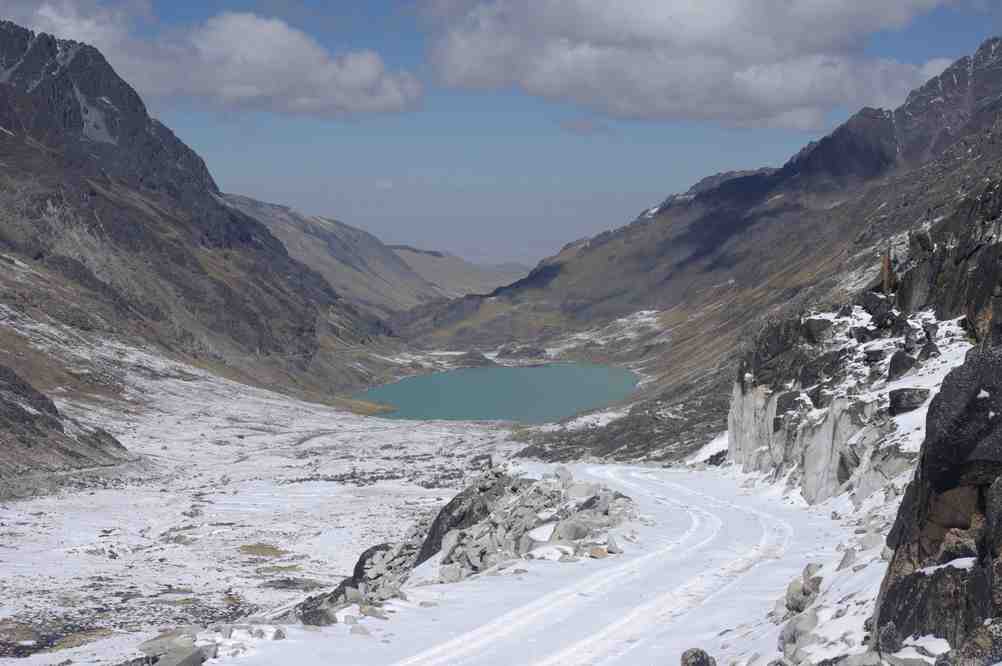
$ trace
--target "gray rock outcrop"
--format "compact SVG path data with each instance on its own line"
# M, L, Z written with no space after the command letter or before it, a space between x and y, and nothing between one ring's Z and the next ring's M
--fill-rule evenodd
M567 468L558 468L556 473L537 481L513 476L502 468L491 468L444 506L430 524L416 525L402 542L375 546L365 551L359 559L351 576L345 579L331 592L314 596L299 604L289 617L310 625L329 625L337 622L336 612L352 604L363 604L372 608L398 595L416 568L436 558L437 582L452 583L523 557L536 556L559 559L587 557L600 558L620 552L619 545L606 533L632 513L632 503L627 497L596 484L575 482Z

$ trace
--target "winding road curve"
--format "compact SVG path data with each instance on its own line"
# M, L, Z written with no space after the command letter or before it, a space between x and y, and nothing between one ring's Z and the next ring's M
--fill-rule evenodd
M508 612L478 628L397 662L397 666L429 666L494 663L494 655L525 655L511 663L530 663L539 666L565 666L571 664L635 663L628 656L671 630L673 625L689 613L712 602L763 563L783 557L795 533L791 523L763 511L670 482L639 468L591 466L578 475L590 477L631 494L644 511L656 506L669 511L683 510L690 520L688 531L643 555L599 571ZM597 609L622 608L619 619L596 626ZM530 639L557 635L559 648L540 654L551 641Z

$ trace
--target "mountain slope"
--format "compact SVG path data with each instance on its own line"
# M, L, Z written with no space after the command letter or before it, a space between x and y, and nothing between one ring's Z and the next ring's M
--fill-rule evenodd
M372 314L384 318L394 313L440 298L444 295L438 287L430 283L403 260L395 251L367 232L331 219L303 215L287 207L264 203L245 197L227 194L225 200L238 210L262 223L283 242L291 255L323 276L341 296Z
M661 407L641 410L645 421L662 422L665 404L690 402L685 412L723 427L726 398L707 413L700 413L707 396L727 395L731 366L741 340L763 315L848 288L847 283L870 278L889 239L912 227L950 212L961 195L998 165L997 122L1002 100L1002 40L992 39L916 92L895 112L864 108L830 135L806 147L780 169L733 174L703 183L686 194L671 197L627 226L566 247L557 255L542 261L527 278L482 298L467 297L441 306L419 308L395 322L395 330L419 344L492 347L512 340L554 342L568 330L587 330L641 310L658 311L658 326L670 341L655 348L592 345L576 352L589 358L635 362L657 380L647 385L646 396L656 397ZM614 447L651 438L658 447L688 428L680 425L653 439L647 425L615 440L595 443Z
M409 246L397 245L391 247L395 253L423 278L437 287L441 296L455 298L470 294L486 294L497 288L514 282L524 277L529 272L528 268L515 264L504 264L492 266L474 264L454 255L436 251L423 250Z
M149 114L138 95L93 47L29 31L7 21L0 25L0 160L5 168L0 179L0 252L25 267L17 279L8 272L1 276L0 305L73 326L139 338L247 380L283 387L325 392L365 382L367 376L349 356L385 330L341 298L322 276L294 259L265 226L226 204L202 159Z
M0 486L0 500L15 496L20 489L17 482L28 472L58 472L113 465L129 459L128 451L113 437L104 431L86 428L61 414L53 402L9 368L0 365Z

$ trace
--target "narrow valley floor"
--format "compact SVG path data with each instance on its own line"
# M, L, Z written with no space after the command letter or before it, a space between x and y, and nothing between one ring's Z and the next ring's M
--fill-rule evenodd
M394 421L358 416L238 384L134 350L119 357L130 407L59 402L60 409L83 421L107 428L146 462L125 471L88 478L53 495L0 505L0 641L18 653L0 655L0 662L18 664L117 664L136 655L136 645L170 627L258 619L338 583L366 547L400 538L413 522L434 514L477 470L484 453L507 457L519 447L504 426L484 423ZM831 508L810 508L775 485L726 469L703 470L581 463L571 467L575 478L600 482L633 498L641 518L614 530L622 555L569 562L524 559L457 584L424 584L419 568L406 591L407 599L387 604L388 620L362 616L359 630L342 623L325 629L285 626L286 640L251 639L211 663L242 664L595 664L676 663L683 649L701 646L727 663L767 663L774 658L780 628L766 616L807 562L830 562L859 523L831 520ZM553 469L551 465L517 462L525 473L537 476ZM876 556L866 561L878 580L883 564Z

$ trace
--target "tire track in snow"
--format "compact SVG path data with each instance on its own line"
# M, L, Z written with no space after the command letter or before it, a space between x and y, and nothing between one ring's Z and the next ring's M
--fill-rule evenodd
M759 510L724 501L675 483L660 480L649 474L643 474L642 478L700 498L705 502L718 507L754 515L764 531L758 545L749 552L725 563L721 566L698 574L681 586L661 595L634 610L602 631L536 662L534 666L563 666L569 664L597 664L610 662L622 657L644 641L663 633L663 628L677 618L706 603L725 591L760 564L781 557L788 547L793 533L793 527L786 521ZM589 471L646 493L641 485L620 478L615 469L598 470ZM642 476L634 471L631 476L638 477Z
M495 642L529 628L536 630L563 619L568 611L596 601L598 596L615 590L623 580L644 575L646 565L653 564L661 565L667 560L666 556L688 542L703 528L704 522L709 523L711 533L692 547L698 549L713 541L722 529L723 521L716 515L697 507L693 507L682 502L658 497L659 502L677 506L686 511L690 519L690 527L681 537L656 550L613 567L600 570L578 582L561 588L542 597L531 603L521 606L478 628L413 656L396 662L396 666L429 666L460 663L478 655Z

